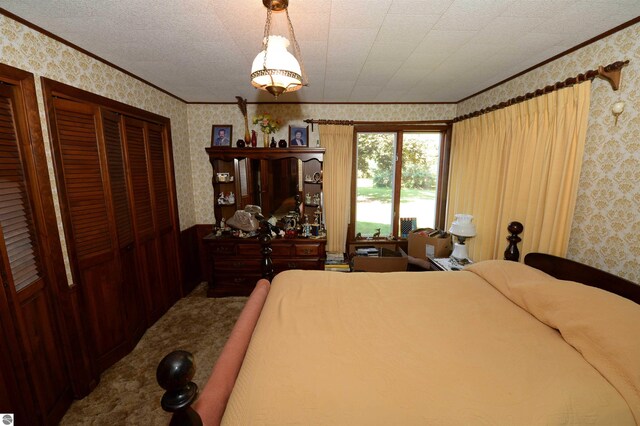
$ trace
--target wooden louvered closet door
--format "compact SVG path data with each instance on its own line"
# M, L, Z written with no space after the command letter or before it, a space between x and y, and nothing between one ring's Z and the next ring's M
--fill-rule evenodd
M172 196L170 192L170 168L167 159L166 146L162 127L155 124L147 124L149 160L152 172L152 187L154 220L156 231L162 276L165 281L164 287L168 289L169 306L180 298L180 290L178 285L179 277L179 267L176 254L178 249L172 217L170 200Z
M146 317L144 307L144 293L136 272L137 268L135 250L134 231L131 216L131 211L128 194L128 190L122 139L121 115L109 110L101 109L104 142L107 158L111 195L118 241L119 253L122 269L123 293L127 324L132 345L136 343L142 336L146 328Z
M0 315L4 332L1 341L10 345L1 347L3 364L0 368L0 375L3 380L13 374L18 380L16 389L9 389L13 397L20 394L21 413L24 417L24 423L57 423L71 401L70 381L60 346L60 337L53 300L53 291L44 265L46 253L42 252L32 201L33 188L30 184L34 172L30 163L31 147L26 128L25 118L16 95L17 88L4 84L0 88L0 278L4 292L0 300ZM0 405L1 412L12 412L4 405L12 401L3 399ZM10 359L10 365L5 364L6 358Z
M54 109L56 169L66 237L75 283L80 286L91 335L94 345L95 357L99 371L104 370L128 352L127 340L128 336L124 305L122 271L119 259L119 247L113 211L109 200L111 191L106 164L107 153L102 150L98 137L101 124L96 107L78 102L56 98L53 103Z
M149 323L153 323L168 309L167 282L161 271L160 261L154 222L152 200L152 172L149 167L146 138L146 122L129 117L123 117L126 153L130 182L134 228L135 232L137 260L139 266L138 273L142 285Z

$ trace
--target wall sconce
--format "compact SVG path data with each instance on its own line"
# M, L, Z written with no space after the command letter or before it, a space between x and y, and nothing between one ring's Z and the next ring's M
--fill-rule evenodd
M618 126L617 125L618 118L620 114L624 111L625 103L622 101L618 101L613 104L612 108L612 112L615 118L614 125Z

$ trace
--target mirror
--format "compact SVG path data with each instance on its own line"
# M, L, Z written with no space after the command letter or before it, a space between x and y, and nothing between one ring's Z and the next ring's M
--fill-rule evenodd
M275 216L280 220L289 213L296 210L296 196L300 196L299 213L308 216L312 221L315 215L321 215L322 205L322 180L311 178L322 174L323 148L273 149L252 149L218 147L214 148L206 148L213 171L212 180L214 196L214 214L217 221L230 218L237 210L249 205L257 205L261 207L263 216L268 217ZM222 195L223 202L219 202Z
M254 203L261 206L262 210L262 214L266 217L274 216L279 220L283 218L288 212L296 209L296 202L295 197L300 194L302 171L301 161L295 158L282 158L284 159L261 160L253 159L250 163L250 170L252 177L249 181L250 189Z

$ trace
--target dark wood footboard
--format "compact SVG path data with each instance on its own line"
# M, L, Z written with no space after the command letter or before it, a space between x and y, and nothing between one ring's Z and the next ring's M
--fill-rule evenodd
M200 393L196 384L191 381L195 373L195 362L191 353L183 351L175 351L165 357L158 366L156 375L159 385L166 390L161 403L164 410L173 413L170 425L175 426L201 426L204 422L207 426L219 425L249 344L250 339L268 294L270 287L270 282L262 278L256 285L240 315L223 349L214 366L210 378Z

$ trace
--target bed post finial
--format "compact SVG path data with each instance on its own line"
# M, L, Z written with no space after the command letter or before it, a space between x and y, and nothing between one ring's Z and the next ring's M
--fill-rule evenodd
M179 350L170 353L164 357L158 366L156 373L156 377L157 381L162 388L166 390L161 400L162 407L165 411L173 413L169 426L202 426L202 421L198 413L191 408L191 404L198 398L198 386L191 381L195 373L195 363L192 354L186 351Z
M523 224L516 221L514 221L509 224L507 229L512 234L506 238L510 242L504 253L504 259L518 262L520 254L517 245L522 240L518 235L523 232Z
M271 246L271 228L269 224L266 220L261 221L259 235L258 239L260 243L261 247L261 251L262 257L261 267L262 277L271 281L274 275L273 264L271 258L272 249Z

